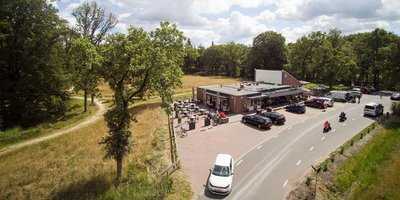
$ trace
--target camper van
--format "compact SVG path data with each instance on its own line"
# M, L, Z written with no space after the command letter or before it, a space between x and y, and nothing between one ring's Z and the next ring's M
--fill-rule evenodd
M349 92L347 91L331 91L327 97L331 98L333 101L342 102L347 102L351 100L351 96Z
M384 110L384 106L381 104L375 103L371 102L373 103L369 103L365 105L364 110L364 116L371 116L376 117L382 115Z

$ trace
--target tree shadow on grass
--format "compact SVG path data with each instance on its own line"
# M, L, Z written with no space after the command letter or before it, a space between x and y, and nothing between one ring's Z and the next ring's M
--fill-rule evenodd
M77 182L71 184L63 188L58 191L56 191L52 198L52 200L68 200L72 199L75 200L79 200L96 199L103 194L112 186L112 182L109 180L104 176L95 176L88 180L84 180Z

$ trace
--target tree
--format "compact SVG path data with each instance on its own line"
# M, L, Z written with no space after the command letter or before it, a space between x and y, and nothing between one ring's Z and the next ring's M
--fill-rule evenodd
M78 7L73 11L72 15L75 17L76 23L75 31L83 37L87 38L91 43L97 47L103 40L106 35L116 26L117 22L117 18L111 13L106 16L104 8L99 7L95 1L89 2L84 2ZM96 95L96 90L91 89L91 102L93 105L94 98L95 93ZM94 69L90 78L94 79L93 82L97 82L99 77L94 75Z
M87 95L96 93L96 89L98 84L98 81L95 69L99 64L101 59L97 51L95 46L86 38L78 38L73 40L71 46L69 50L69 55L71 56L70 67L71 67L70 72L72 72L72 79L75 87L73 89L77 91L82 90L84 91L84 112L88 111L87 110Z
M162 22L160 27L149 33L140 28L129 28L127 35L121 34L114 34L108 38L102 50L104 61L101 73L114 92L114 106L104 115L110 132L103 139L100 143L105 145L106 157L116 160L117 166L117 181L119 181L122 174L122 162L124 157L130 150L130 139L131 135L130 124L130 120L132 116L128 109L129 103L133 103L136 99L141 98L145 95L151 95L156 93L162 98L162 105L169 114L174 88L181 84L180 79L182 72L180 67L182 63L184 54L183 47L184 38L182 33L177 29L176 25L172 25L167 22Z
M182 66L182 70L186 73L193 73L197 71L198 71L199 60L200 56L198 49L192 46L190 39L188 39L186 44L185 47L185 54L184 61Z
M102 42L107 33L108 33L114 28L117 23L117 18L110 12L106 17L105 10L99 6L95 1L91 2L85 1L80 6L75 9L72 14L75 18L76 22L76 26L75 31L77 31L81 36L86 37L90 40L92 44L97 45Z
M271 31L266 32L262 33L255 37L253 41L253 45L250 51L249 55L249 59L248 63L249 65L246 72L247 77L254 77L254 68L263 69L278 70L282 70L284 65L287 61L285 53L285 38L281 34Z
M67 80L65 69L65 60L66 56L63 45L60 41L62 36L67 30L65 21L59 18L54 7L43 0L19 0L15 1L3 1L0 10L0 110L3 123L0 127L8 127L16 125L29 126L52 117L58 117L66 112L64 103L68 96L65 92Z

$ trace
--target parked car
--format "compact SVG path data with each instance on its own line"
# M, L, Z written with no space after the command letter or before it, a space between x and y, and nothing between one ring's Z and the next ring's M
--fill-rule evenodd
M324 100L319 99L315 98L305 101L305 105L311 107L323 109L326 109L327 107L327 105Z
M286 119L284 115L280 113L276 112L265 112L261 113L261 116L266 117L270 119L271 119L271 120L273 124L282 125L285 123Z
M347 91L331 91L329 95L329 99L330 98L335 101L340 102L346 102L350 101L353 97L349 94L351 93Z
M354 88L348 91L349 92L351 97L356 98L360 98L362 97L362 93L360 89L358 88L354 89Z
M316 97L317 99L321 99L322 100L326 103L327 107L333 107L334 106L334 102L331 98L325 97Z
M297 104L292 104L285 107L286 111L295 113L302 114L306 112L306 108L304 104L300 103L295 103Z
M376 103L372 102L373 103L369 103L365 105L364 110L364 116L371 116L376 117L382 115L384 111L384 106L381 104Z
M257 115L246 115L242 117L242 122L245 123L250 124L256 126L261 129L267 129L271 127L272 126L272 122L271 119L255 114Z
M393 100L400 100L400 93L394 93L392 94L390 99Z
M218 154L215 161L213 168L211 169L211 173L208 182L207 187L210 192L214 194L224 195L228 195L231 191L234 171L234 162L233 157L227 154Z
M375 88L366 86L364 87L362 87L360 88L362 93L365 94L370 94L376 91Z

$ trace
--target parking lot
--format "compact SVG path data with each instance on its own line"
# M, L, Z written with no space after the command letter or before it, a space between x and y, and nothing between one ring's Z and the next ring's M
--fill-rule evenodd
M292 130L291 133L296 131L291 127L312 118L316 118L325 111L307 107L307 112L304 114L296 114L287 112L283 110L279 110L286 118L286 124L278 126L274 125L268 130L261 130L247 125L240 122L242 115L238 115L230 116L229 123L216 126L204 127L200 121L197 128L187 133L186 137L177 137L178 150L181 162L186 175L188 175L193 189L196 194L202 194L210 171L209 170L212 166L216 156L219 153L226 153L232 155L235 160L239 161L241 156L254 149L259 147L258 145L279 136L285 130ZM329 108L324 112L333 112L346 104L336 103L333 108Z

